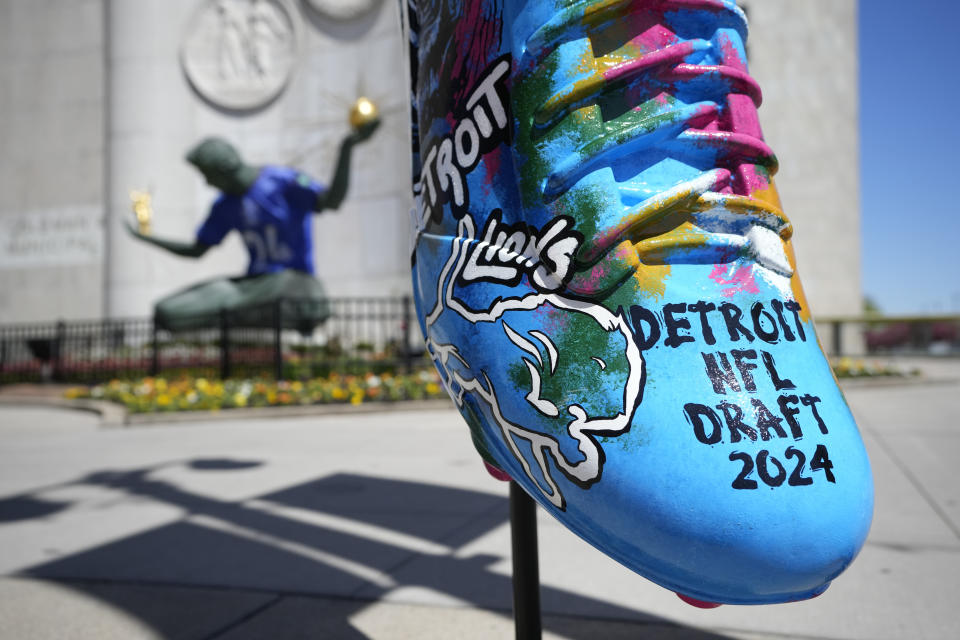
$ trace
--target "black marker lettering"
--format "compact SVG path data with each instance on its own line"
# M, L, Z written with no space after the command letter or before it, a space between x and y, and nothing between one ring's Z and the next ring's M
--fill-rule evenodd
M702 357L704 361L707 375L710 379L715 393L720 394L726 394L724 384L728 385L733 391L737 392L741 391L740 385L725 353L717 352L723 367L723 372L720 368L714 355L709 353L701 353Z
M798 403L798 397L795 395L782 395L778 397L778 404L781 413L786 420L791 430L791 434L795 440L800 440L803 436L802 430L795 416L799 414L799 409L791 407L789 405Z
M757 431L742 421L743 415L742 409L737 405L727 402L723 402L716 407L723 412L730 435L730 442L735 443L741 440L741 432L754 442L757 440Z
M797 333L802 341L806 341L805 333L799 313L801 306L795 301L788 301L783 305L787 310L791 311L794 317Z
M660 325L654 313L644 307L637 305L633 305L630 309L630 314L632 327L632 331L635 337L640 350L647 350L656 344L660 337ZM649 327L649 333L645 333L643 329L643 323Z
M740 373L744 383L744 388L749 392L755 392L757 389L755 382L750 370L757 368L757 365L744 360L747 359L756 359L757 355L756 350L732 350L731 353L734 358L734 363Z
M818 397L806 394L800 397L800 400L803 405L810 407L812 413L818 424L818 426L822 434L828 434L828 430L815 405L822 400Z
M766 342L773 344L777 342L779 338L779 331L776 321L770 313L765 310L761 302L755 302L751 308L751 317L753 324L754 331L757 337ZM770 326L769 330L764 328L761 316L769 322Z
M664 322L667 333L667 337L664 343L667 346L675 348L686 342L693 342L694 338L690 335L682 335L678 333L679 329L690 329L691 326L688 320L684 318L675 318L673 313L682 313L686 311L687 305L683 303L676 304L667 304L663 306Z
M747 328L743 326L740 320L743 314L739 308L731 303L722 303L719 309L724 319L729 335L731 341L738 341L741 334L746 337L749 342L753 341L754 337Z
M783 419L775 416L759 398L752 398L751 403L757 411L757 429L759 430L761 439L766 441L771 439L770 430L775 431L778 437L786 439L787 435L781 425Z
M685 415L688 422L692 425L695 435L700 442L710 445L718 443L722 440L722 424L719 418L713 410L705 405L694 403L688 403L684 405ZM703 415L707 418L712 425L712 430L709 435L705 432L704 428Z
M703 301L699 301L687 307L690 312L698 313L700 317L701 328L704 339L707 345L712 345L716 343L715 337L707 318L707 313L716 310L716 304Z
M776 369L774 360L772 355L765 351L761 351L762 360L774 386L777 391L796 388L795 384L789 379L782 379Z
M783 331L784 337L787 341L795 341L796 337L790 328L783 314L783 303L777 299L773 299L771 302L777 316L780 326Z

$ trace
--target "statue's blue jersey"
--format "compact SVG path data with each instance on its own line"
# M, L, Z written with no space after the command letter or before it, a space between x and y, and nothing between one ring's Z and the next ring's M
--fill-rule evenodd
M265 166L260 171L256 180L247 192L241 196L222 194L213 205L209 215L197 232L197 241L209 246L218 245L230 231L235 229L241 233L250 255L247 275L257 275L291 269L313 274L314 270L310 215L319 195L325 190L320 184L294 169L285 167Z

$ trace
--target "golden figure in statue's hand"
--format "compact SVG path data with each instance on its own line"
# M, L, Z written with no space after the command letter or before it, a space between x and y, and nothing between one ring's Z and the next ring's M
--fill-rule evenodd
M131 199L133 211L137 220L139 233L143 235L151 235L151 224L153 213L151 200L153 196L147 191L130 190L129 194Z

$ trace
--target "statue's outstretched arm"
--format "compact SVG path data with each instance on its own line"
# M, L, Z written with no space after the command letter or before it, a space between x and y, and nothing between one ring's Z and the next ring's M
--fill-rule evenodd
M314 206L314 211L318 212L328 209L338 209L345 197L349 186L350 164L352 150L355 145L368 139L379 125L379 120L375 120L345 136L341 143L336 167L328 189L319 195Z
M141 240L159 247L178 255L185 257L196 258L202 256L210 247L208 245L198 242L189 243L159 238L152 235L141 234L136 227L129 221L125 221L125 225L128 231L135 237Z

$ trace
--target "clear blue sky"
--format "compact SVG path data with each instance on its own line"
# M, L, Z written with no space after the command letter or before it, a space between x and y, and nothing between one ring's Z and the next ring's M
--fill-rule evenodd
M960 69L957 65L956 43L960 34L960 3L955 0L859 0L861 186L863 290L887 313L960 313L960 162Z

